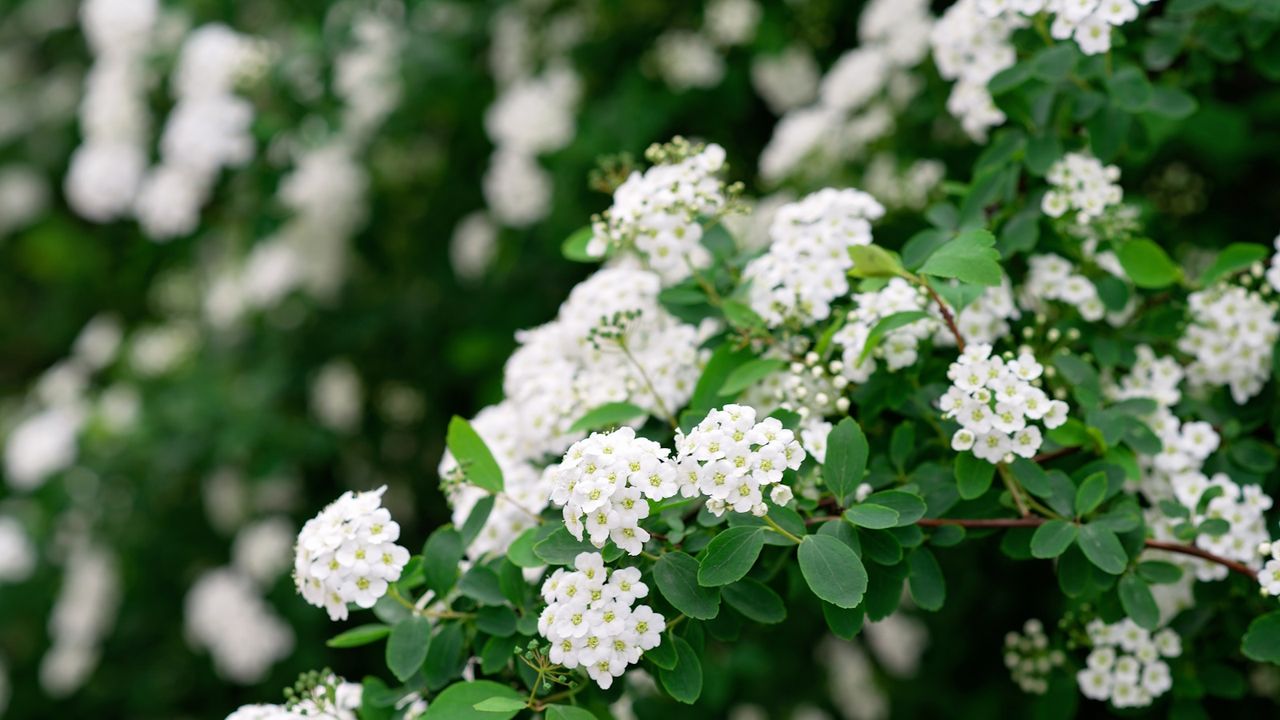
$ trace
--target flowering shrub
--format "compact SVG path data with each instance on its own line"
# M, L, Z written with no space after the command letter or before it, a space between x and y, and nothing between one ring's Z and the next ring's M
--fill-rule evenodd
M0 580L41 589L0 597L12 617L48 617L48 645L21 621L0 625L39 666L17 670L16 711L42 716L30 688L83 703L70 713L157 713L148 693L173 693L171 678L138 677L141 700L93 677L129 678L126 664L98 660L168 634L151 613L180 605L186 643L212 670L187 681L227 704L220 683L259 685L289 661L337 667L304 673L277 704L260 686L243 692L234 720L827 716L1143 713L1197 718L1272 711L1280 693L1280 551L1275 539L1277 339L1276 196L1280 6L1265 0L871 2L860 8L855 39L835 17L738 0L714 0L687 12L555 3L333 5L314 31L341 49L330 57L267 25L174 24L148 0L87 0L77 16L20 15L19 29L81 27L88 68L54 218L0 216L32 274L56 272L63 225L97 222L171 262L131 306L98 315L6 412L5 497L0 507ZM438 379L433 370L479 363L486 317L522 326L483 410L443 421L479 371ZM431 186L431 212L458 210L446 285L421 282L445 257L402 250L404 236L425 226L418 183ZM496 97L472 115L415 87L467 84L479 32ZM169 559L189 522L157 510L199 500L198 523L236 540L190 549L194 562ZM742 139L733 116L749 86L779 119L770 138ZM484 131L482 162L464 164L446 139ZM536 264L540 233L562 221L561 258ZM164 123L149 123L155 67L168 77ZM21 210L43 197L29 175L5 181ZM622 154L675 127L687 133L635 157ZM421 476L438 456L439 495ZM562 294L553 280L591 274ZM580 199L582 180L610 198ZM422 145L420 122L442 133Z

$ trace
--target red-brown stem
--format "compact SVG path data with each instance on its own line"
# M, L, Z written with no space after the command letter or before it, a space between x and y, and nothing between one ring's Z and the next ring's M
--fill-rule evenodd
M969 528L1010 528L1037 527L1048 521L1044 518L1036 517L1024 517L1020 518L922 518L914 524L924 527L958 526ZM1166 551L1195 557L1221 565L1256 582L1257 576L1255 571L1242 563L1219 556L1191 545L1147 539L1144 545L1150 549ZM841 518L833 516L820 516L808 519L807 524L816 524Z
M960 352L964 352L965 348L965 341L960 331L957 326L953 315L950 309L943 300L927 282L922 282L922 284L930 296L937 305L945 323L956 341L957 347Z

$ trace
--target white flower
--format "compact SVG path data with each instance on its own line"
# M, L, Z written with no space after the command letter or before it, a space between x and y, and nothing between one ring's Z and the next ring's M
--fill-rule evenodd
M646 605L633 606L636 600L647 596L649 590L640 580L640 572L634 568L607 570L599 553L581 553L575 559L573 571L558 567L543 583L541 593L547 606L539 616L538 631L550 644L549 659L570 669L582 667L601 688L608 689L615 678L621 676L627 666L638 662L643 652L658 646L666 626L664 618Z
M347 619L349 602L369 609L387 589L388 583L396 581L409 557L408 551L394 542L399 537L399 527L380 503L386 486L373 491L355 493L348 491L305 524L298 536L295 551L294 577L297 590L309 604L326 608L332 620Z
M1190 322L1178 344L1178 349L1194 356L1194 360L1186 369L1187 380L1195 388L1227 385L1236 404L1243 404L1260 391L1270 373L1273 347L1280 332L1280 327L1275 318L1275 309L1257 293L1237 286L1219 285L1192 294L1188 299Z
M1180 639L1173 630L1166 628L1154 635L1126 617L1120 622L1108 625L1097 619L1091 621L1087 628L1094 647L1087 659L1087 668L1077 673L1077 683L1084 697L1101 701L1110 701L1115 708L1146 706L1172 688L1172 679L1168 665L1160 657L1175 657L1181 653Z
M991 356L991 345L970 342L963 354L947 370L953 384L940 399L938 404L944 418L953 419L962 426L952 435L951 446L958 452L972 451L975 456L994 464L1011 460L1013 455L1031 459L1043 443L1043 434L1037 422L1050 429L1065 422L1068 408L1064 401L1048 401L1043 392L1031 384L1040 377L1044 369L1029 352L1022 352L1016 359L1007 362L999 356Z
M184 620L188 641L195 647L208 649L219 674L235 683L250 684L260 682L273 665L291 652L294 644L294 635L291 629L264 600L262 591L247 577L229 568L219 568L202 575L186 594Z

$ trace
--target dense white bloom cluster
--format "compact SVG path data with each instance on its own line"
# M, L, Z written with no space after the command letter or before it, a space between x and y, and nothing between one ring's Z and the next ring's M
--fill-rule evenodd
M1257 484L1237 484L1222 472L1208 477L1197 471L1173 475L1172 482L1175 499L1187 509L1187 521L1197 526L1209 519L1225 520L1230 526L1221 534L1201 533L1195 538L1195 545L1213 554L1243 563L1257 569L1262 565L1256 551L1260 543L1269 541L1264 512L1272 507L1273 501ZM1224 579L1229 571L1223 565L1195 559L1180 561L1185 565L1189 563L1201 581ZM1158 539L1174 539L1173 528L1182 522L1184 518L1149 518L1153 533ZM1215 494L1201 513L1198 506L1210 490Z
M1117 385L1106 388L1108 395L1115 400L1123 400L1135 398L1146 398L1154 400L1160 408L1169 408L1178 403L1181 398L1179 386L1185 375L1182 367L1173 356L1157 356L1149 345L1143 344L1135 347L1136 358L1128 374L1121 378Z
M1274 343L1280 335L1280 327L1275 318L1275 308L1257 293L1238 286L1220 285L1190 294L1188 301L1189 323L1177 346L1179 350L1194 356L1193 362L1186 367L1187 379L1193 388L1228 385L1234 402L1243 404L1260 391L1270 375Z
M767 414L777 408L797 413L801 418L801 428L808 427L808 423L821 421L821 417L848 412L849 400L842 395L850 380L842 375L842 363L838 360L823 364L819 355L812 351L805 354L803 362L795 361L783 368L766 376L743 392L741 404L753 406L760 414ZM765 357L771 359L785 359L785 354L780 351L770 351Z
M220 675L236 683L249 684L260 682L275 663L289 655L294 645L294 632L264 600L261 591L250 579L230 568L218 568L202 575L189 590L185 600L185 625L188 641L197 648L207 648Z
M914 364L917 360L919 343L934 334L937 323L930 319L921 319L887 333L864 360L863 355L871 330L884 318L900 312L924 311L927 301L921 290L902 278L893 278L880 290L853 295L854 309L849 311L846 322L832 338L833 343L842 347L842 369L845 377L856 383L866 382L878 367L878 361L882 360L891 372Z
M157 0L87 0L80 8L81 26L94 56L94 62L87 76L79 113L82 142L72 155L64 186L68 203L78 215L95 222L107 222L128 214L148 163L147 144L150 118L146 105L147 72L144 64L159 10Z
M1273 242L1273 246L1276 251L1272 256L1265 272L1265 278L1269 286L1276 291L1280 291L1280 235L1278 235Z
M1118 205L1123 197L1123 190L1119 184L1120 170L1116 165L1105 166L1096 158L1089 154L1072 152L1066 154L1052 165L1045 176L1052 189L1046 192L1041 203L1041 209L1048 216L1058 218L1070 211L1076 212L1076 222L1083 224L1101 216L1108 207Z
M1280 596L1280 544L1267 541L1259 544L1258 550L1264 562L1263 566L1258 572L1258 580L1263 593L1272 596Z
M660 501L673 496L680 490L675 467L669 462L669 451L654 441L638 437L631 427L623 427L606 434L595 433L571 446L560 463L549 470L552 481L551 501L562 507L565 526L580 541L585 531L594 547L602 548L610 540L630 555L638 555L651 536L638 523L649 515L648 499Z
M550 209L552 182L549 173L538 164L537 156L560 149L572 140L575 128L575 114L580 93L580 81L573 69L557 64L540 75L523 78L502 89L498 97L485 113L485 127L496 148L483 181L485 198L496 219L508 226L524 227L544 218Z
M80 539L73 548L67 562L63 582L49 619L49 634L53 642L42 659L40 667L40 683L49 695L60 698L70 694L82 686L98 664L101 644L114 622L121 595L120 578L116 559L107 549L93 545L86 539Z
M35 567L36 557L35 549L22 524L15 518L7 516L0 516L0 583L20 583L29 578Z
M636 600L648 596L648 588L641 580L641 572L635 568L607 569L599 553L581 553L575 559L573 572L559 567L542 583L541 594L547 606L538 618L538 633L551 644L549 655L551 661L570 669L583 667L602 689L609 689L615 677L620 677L629 665L637 663L643 652L658 646L666 626L664 617L645 605L635 605Z
M254 113L250 103L234 94L236 82L259 71L265 65L266 53L257 42L219 23L210 23L190 32L183 45L172 78L172 92L177 101L170 113L160 141L161 164L150 170L140 186L134 209L145 232L156 241L191 233L199 223L199 212L222 168L239 166L251 159L255 145L250 130Z
M309 690L286 705L262 704L245 705L232 712L225 720L357 720L363 696L363 685L356 683L348 682L332 673L319 681Z
M763 497L766 490L774 504L786 504L793 496L791 487L782 482L784 471L798 469L807 455L792 431L783 427L778 418L766 417L758 421L753 407L731 404L713 411L687 434L681 431L676 432L676 481L682 494L687 497L705 495L707 510L718 516L729 510L763 516L769 511Z
M770 232L773 242L766 254L752 261L744 271L744 279L751 283L749 304L772 328L790 322L808 326L829 317L832 302L849 292L847 272L854 264L848 253L849 247L871 244L871 222L883 216L884 208L868 194L855 189L826 188L780 208L774 216Z
M1037 311L1044 311L1047 301L1058 301L1077 308L1082 318L1091 322L1101 320L1106 316L1107 312L1096 287L1090 279L1077 271L1072 263L1059 255L1051 254L1032 255L1028 259L1028 271L1025 282L1020 289L1019 298L1023 307Z
M81 408L72 405L49 407L25 419L7 435L4 450L4 469L7 482L13 489L28 490L40 487L50 476L71 466L78 456L78 437L86 416Z
M890 209L923 210L928 203L931 195L945 177L945 167L941 161L928 159L915 160L905 168L899 169L897 160L892 153L883 152L875 155L868 164L863 179L863 183L868 192Z
M394 543L399 535L399 526L380 505L385 486L376 490L358 493L346 492L305 524L299 534L295 550L294 579L298 591L309 604L325 608L333 621L348 618L348 604L353 602L362 608L370 608L387 591L388 583L396 581L409 558L408 550Z
M1051 672L1065 663L1065 655L1061 650L1049 648L1048 638L1040 621L1035 619L1030 619L1025 622L1021 633L1012 630L1006 635L1004 646L1004 664L1010 671L1013 680L1024 692L1041 695L1048 691L1048 677Z
M1087 698L1110 702L1116 708L1143 707L1167 692L1172 686L1172 677L1166 659L1179 657L1182 652L1181 639L1174 630L1166 628L1154 634L1138 625L1132 619L1126 618L1116 623L1107 624L1099 620L1090 621L1087 629L1093 648L1087 658L1087 667L1077 672L1077 682L1081 692Z
M1047 430L1057 427L1067 420L1068 405L1063 401L1050 399L1045 392L1032 384L1043 374L1043 368L1030 353L1024 351L1015 359L1006 360L1000 356L992 356L990 344L969 344L959 358L949 366L948 375L953 384L938 402L944 418L955 419L961 426L952 437L952 448L960 452L972 450L974 455L993 464L1011 461L1014 455L1029 458L1035 455L1044 440L1041 429L1030 421L1039 421Z
M719 217L728 207L726 187L721 175L725 167L725 150L718 145L690 146L677 137L667 162L657 163L644 172L634 172L615 190L612 207L593 220L593 237L587 251L601 258L611 249L635 248L666 284L674 283L688 277L693 271L708 267L712 260L711 253L701 242L703 232L699 217ZM655 146L647 153L650 158L661 157L662 149Z
M1107 52L1111 47L1111 29L1125 24L1137 18L1140 7L1150 4L1156 0L978 0L979 7L990 18L1017 12L1029 17L1045 10L1054 16L1050 29L1051 36L1059 40L1073 39L1085 55L1093 55Z
M678 92L693 89L702 89L714 87L724 78L725 62L710 39L701 33L684 30L670 30L659 36L655 42L652 57L662 78L670 88Z
M761 7L753 0L712 0L706 6L704 12L704 30L718 45L725 46L741 45L750 41L755 35L762 13Z
M983 0L960 0L947 10L933 27L930 37L934 61L942 78L956 81L947 103L948 111L959 120L965 131L975 140L984 141L989 129L1004 122L1006 115L995 106L986 84L998 73L1014 64L1018 57L1008 38L1015 29L1026 25L1026 21L1015 13L988 14L982 10Z
M819 68L811 53L805 46L796 44L788 47L775 55L758 55L752 60L751 71L752 84L756 91L775 114L781 114L810 102L816 98L820 76Z
M992 344L1009 336L1011 330L1010 321L1020 318L1021 314L1015 301L1010 281L1006 276L1000 285L985 288L980 296L954 314L957 327L967 342ZM953 346L956 339L945 325L938 323L934 338L935 344ZM937 312L931 308L929 312Z
M933 18L925 0L875 0L865 6L859 20L859 45L840 56L821 80L816 104L792 109L781 119L760 157L760 173L765 182L776 183L792 175L810 172L815 168L831 168L846 160L861 158L870 143L889 134L895 125L895 114L920 90L920 81L908 71L926 57Z
M296 537L295 528L289 520L281 516L272 516L255 521L238 531L232 545L232 562L233 568L268 588L292 563L294 542Z

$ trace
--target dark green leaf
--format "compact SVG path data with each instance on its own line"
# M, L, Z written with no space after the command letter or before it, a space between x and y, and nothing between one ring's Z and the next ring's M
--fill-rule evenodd
M486 699L475 704L473 709L489 713L504 713L517 712L528 707L523 699L500 696L494 696Z
M423 569L425 585L439 597L445 596L458 580L458 567L463 555L463 543L461 534L450 526L444 526L432 533L423 549Z
M908 582L911 595L917 606L927 611L938 611L945 602L946 590L945 579L934 555L926 548L921 547L913 551L908 557L909 569Z
M985 493L990 487L994 477L995 469L994 465L967 452L961 454L957 457L954 469L959 493L962 498L968 500L976 499Z
M428 687L434 689L442 687L461 674L465 659L463 653L465 642L463 624L454 622L442 625L431 639L423 667L423 671Z
M1116 575L1123 573L1128 563L1128 558L1116 535L1113 531L1088 523L1080 528L1078 540L1078 545L1088 560L1096 566L1109 574Z
M693 704L701 694L703 680L701 663L697 654L684 638L677 636L669 636L669 640L674 643L678 660L674 669L660 669L659 675L663 687L672 698L682 703Z
M568 529L562 525L557 528L547 537L533 546L533 551L535 555L549 565L572 565L578 554L585 552L597 552L596 548L586 539L580 540L576 539Z
M1154 630L1158 627L1160 614L1154 598L1146 582L1133 573L1127 573L1121 577L1117 587L1122 606L1126 614L1140 626L1149 630Z
M723 599L734 609L750 620L765 624L773 624L781 622L786 618L786 608L781 598L769 587L751 578L745 578L726 586L721 591Z
M545 720L597 720L596 716L587 710L579 707L558 704L549 706L546 710L544 716Z
M1241 649L1244 655L1252 660L1280 665L1280 611L1274 611L1253 620L1243 638Z
M697 576L698 584L709 587L725 585L743 578L755 563L764 544L765 529L761 527L741 526L727 529L719 533L711 541L701 555Z
M756 384L767 376L787 367L787 363L781 359L765 358L759 358L742 364L730 372L720 390L720 394L728 396L735 395Z
M520 696L513 688L490 681L480 680L476 681L457 683L446 688L433 699L429 704L423 720L502 720L514 717L517 711L501 712L488 712L474 709L476 704L485 700L496 697L520 700Z
M844 519L856 526L872 529L884 529L894 527L899 524L899 513L891 508L871 503L865 502L852 505L844 514Z
M862 481L869 453L869 446L861 428L853 418L845 417L829 433L827 442L828 446L823 467L823 476L827 485L832 491L838 502L842 502Z
M587 412L570 426L568 433L577 433L625 424L632 420L647 416L648 411L633 404L625 402L614 402L602 405Z
M673 669L676 665L678 660L674 643L671 642L669 638L665 638L660 644L644 652L644 656L654 663L658 667L664 669Z
M1046 559L1058 557L1069 548L1076 538L1078 530L1076 525L1062 520L1050 520L1036 529L1031 539L1030 552L1036 558Z
M863 350L858 359L859 365L867 359L888 333L916 322L923 320L932 320L933 316L926 312L920 311L904 311L891 314L880 319L867 335Z
M1161 561L1142 561L1137 566L1137 572L1150 584L1167 584L1176 582L1181 579L1183 572L1181 567L1172 563Z
M925 515L927 509L924 499L918 495L904 490L887 490L874 493L866 498L866 502L888 507L896 511L899 515L898 526L913 524Z
M801 571L811 590L821 599L843 608L854 608L860 603L867 587L867 573L857 555L844 543L833 537L822 535L807 535L798 550L798 559Z
M390 631L385 652L387 666L400 681L405 681L420 669L426 657L430 643L430 625L426 618L416 615L412 615L399 623Z
M1090 513L1098 507L1106 496L1108 485L1108 480L1105 472L1098 472L1092 474L1085 479L1078 488L1075 496L1074 507L1077 516L1083 516Z
M698 581L699 564L694 558L681 551L674 551L663 554L654 566L653 573L659 592L678 610L693 619L709 620L715 617L719 611L720 598L718 589L701 586Z

